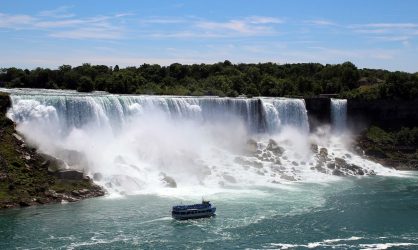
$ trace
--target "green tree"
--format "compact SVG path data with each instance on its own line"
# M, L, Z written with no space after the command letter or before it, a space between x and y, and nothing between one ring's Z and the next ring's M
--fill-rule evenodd
M77 91L82 92L92 92L94 89L94 84L90 77L84 76L82 76L79 81L79 82L78 86Z

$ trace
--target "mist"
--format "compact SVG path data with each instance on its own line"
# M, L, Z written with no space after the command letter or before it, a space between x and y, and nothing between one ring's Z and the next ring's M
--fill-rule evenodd
M251 99L164 97L123 96L107 95L58 95L54 93L50 95L12 95L13 106L8 113L9 117L17 123L17 130L39 151L63 160L68 168L81 170L107 189L110 193L129 194L160 191L165 193L174 188L192 190L197 187L208 190L257 186L275 187L302 181L314 182L333 181L339 178L331 165L341 161L346 165L355 164L362 174L390 174L394 171L368 161L350 150L351 137L345 126L344 101L338 101L333 114L334 126L321 126L313 133L309 133L308 116L303 99L273 98ZM356 175L355 170L341 168L338 175Z

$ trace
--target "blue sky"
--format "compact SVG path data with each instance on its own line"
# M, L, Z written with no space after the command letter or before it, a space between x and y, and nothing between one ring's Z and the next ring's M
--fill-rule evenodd
M412 0L353 0L349 1L327 0L264 0L182 1L176 0L130 1L126 0L116 1L82 0L68 1L26 1L20 0L8 1L0 0L0 67L56 67L63 64L79 65L85 62L97 64L128 66L138 66L144 63L156 63L166 65L176 62L185 63L210 63L229 60L235 63L252 63L272 61L278 63L312 62L331 63L354 62L358 67L378 68L414 72L418 72L418 1Z

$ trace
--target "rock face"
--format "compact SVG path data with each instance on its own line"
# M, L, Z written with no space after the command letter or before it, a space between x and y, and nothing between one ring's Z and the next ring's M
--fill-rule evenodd
M418 99L412 100L390 100L375 100L371 101L363 100L347 100L347 118L349 127L359 131L371 125L375 125L384 129L398 129L402 127L413 127L418 125L418 114L417 110L418 104Z
M83 173L73 170L62 170L66 165L63 161L47 155L37 153L35 149L27 145L24 138L15 131L14 123L5 116L7 109L11 103L7 94L0 93L0 208L21 207L58 202L73 202L81 199L100 196L104 195L104 191L101 187L96 185L87 177L83 176Z
M331 105L330 98L322 97L314 97L312 98L305 98L305 103L308 114L308 119L311 132L312 131L314 131L319 125L326 124L330 124L331 120L331 112L330 107Z

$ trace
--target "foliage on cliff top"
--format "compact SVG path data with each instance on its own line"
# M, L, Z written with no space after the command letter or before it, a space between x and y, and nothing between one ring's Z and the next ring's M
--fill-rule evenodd
M386 70L364 69L359 69L353 64L349 62L334 65L314 63L286 64L281 65L273 63L245 64L233 64L227 60L221 63L184 65L176 63L166 66L144 64L138 67L129 67L125 68L86 64L76 67L63 65L56 69L37 68L33 70L10 68L0 69L0 86L9 87L48 88L73 89L86 92L94 90L108 91L112 93L133 94L209 95L228 96L236 96L240 94L251 96L303 96L307 97L324 93L340 94L349 98L373 99L384 98L418 98L418 75L401 72L390 72Z

